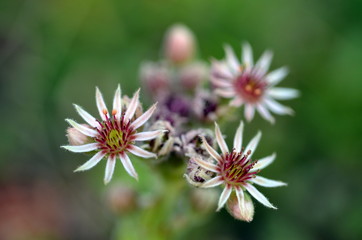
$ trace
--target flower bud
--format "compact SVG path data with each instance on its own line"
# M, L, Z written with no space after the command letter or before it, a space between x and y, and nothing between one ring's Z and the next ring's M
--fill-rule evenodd
M179 76L181 84L185 89L189 90L193 90L200 86L203 80L206 79L208 72L207 74L207 69L206 65L200 62L196 62L188 65L182 68L180 72L180 76Z
M168 121L157 120L149 129L148 127L148 131L159 130L161 129L169 131L165 132L149 142L149 147L150 151L155 153L160 157L166 156L170 154L170 153L173 149L173 146L175 138L174 139L175 130Z
M188 60L193 58L195 49L195 41L193 33L184 25L179 24L171 27L166 34L165 39L164 46L165 50L165 55L167 59L174 63L182 63Z
M66 135L68 139L69 144L72 145L82 145L93 142L91 141L93 140L89 137L85 135L75 128L73 127L68 127L66 131L67 132ZM80 124L86 127L91 128L89 125L85 124Z
M201 186L204 182L214 177L215 173L211 171L205 169L200 166L195 162L194 158L198 157L202 157L199 155L193 155L189 160L187 166L186 174L184 174L184 175L186 179L190 184L195 186L197 187ZM205 161L211 161L211 159L210 158Z
M213 212L216 208L219 196L218 191L215 189L207 189L193 188L191 192L191 205L195 211L201 212L202 213Z
M141 64L140 75L141 81L144 83L147 89L151 95L155 97L159 97L159 95L163 95L169 89L170 85L171 74L168 68L162 64L149 62L148 62Z
M244 192L244 201L239 203L237 197L234 192L229 198L226 204L226 208L229 213L236 219L243 221L250 222L253 220L254 212L254 206L252 201L248 194Z
M198 128L200 129L192 130L190 131L182 135L181 134L180 140L181 139L180 147L175 150L181 154L189 156L198 155L203 158L209 158L210 156L202 143L200 136L202 136L206 139L210 146L216 147L216 142L213 133L210 129Z
M130 212L136 209L137 205L137 194L135 190L123 184L120 184L120 183L115 185L110 188L107 194L107 200L111 210L118 214L125 214Z

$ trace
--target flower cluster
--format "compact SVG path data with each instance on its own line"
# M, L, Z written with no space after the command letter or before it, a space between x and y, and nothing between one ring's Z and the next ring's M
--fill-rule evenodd
M254 65L252 50L249 44L243 44L243 54L240 62L229 45L225 47L226 55L225 60L213 60L210 66L205 62L197 60L195 38L191 31L183 25L176 25L167 32L164 42L163 58L156 62L147 61L142 64L140 70L141 81L150 98L159 104L152 105L144 114L139 99L139 90L135 93L132 99L121 97L120 85L116 90L113 101L113 109L109 113L100 91L96 87L96 101L100 119L96 119L76 104L76 110L86 123L80 124L70 119L66 119L71 126L68 130L69 145L62 147L73 152L94 153L93 157L75 171L83 171L91 168L105 157L107 161L104 183L108 183L112 179L116 158L120 159L127 173L138 180L138 176L128 155L130 153L139 157L156 159L148 162L162 169L166 162L176 162L184 166L186 181L195 187L206 188L224 186L219 200L217 210L225 206L231 215L240 220L249 221L253 220L254 208L250 195L265 206L276 209L268 199L254 187L254 184L265 187L275 187L287 185L280 181L272 180L259 176L259 172L274 161L276 154L257 160L252 158L261 137L261 131L243 148L243 120L236 131L232 149L228 148L218 124L235 119L238 115L240 107L244 107L244 116L247 121L251 121L256 110L265 119L272 123L276 122L271 112L279 115L292 114L293 110L275 101L298 97L298 90L275 87L288 73L285 67L269 72L272 55L271 51L266 51ZM215 122L215 132L209 126ZM217 152L217 147L221 148L221 153ZM142 145L136 144L143 141Z

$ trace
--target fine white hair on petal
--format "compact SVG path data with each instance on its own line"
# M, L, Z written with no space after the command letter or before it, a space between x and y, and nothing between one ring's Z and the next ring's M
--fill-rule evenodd
M94 127L98 127L98 123L94 117L83 109L83 108L75 104L73 104L77 112L90 126Z
M89 170L90 169L100 162L105 155L106 154L102 152L98 152L89 160L84 164L77 168L74 172Z
M141 148L134 145L131 145L129 149L127 150L129 151L133 154L140 157L145 158L156 158L157 156L156 154L145 150Z
M168 130L157 130L155 131L150 131L137 133L133 136L135 136L135 141L144 141L153 139L157 137L161 134L165 132L168 132Z
M288 68L286 67L281 67L267 74L265 79L269 85L277 85L280 81L284 79L289 72Z
M198 157L196 157L192 159L198 164L198 165L207 170L217 173L218 171L218 167L215 165L209 162L207 162Z
M157 106L157 103L156 103L153 105L145 112L133 122L132 122L131 126L133 129L137 129L141 126L146 122L147 122L152 115L155 110Z
M219 146L222 151L223 154L227 154L229 151L229 150L225 141L223 137L219 127L217 123L215 121L215 134L217 142Z
M132 163L127 155L128 154L122 153L118 155L120 156L119 157L121 161L123 166L129 175L133 177L138 181L138 175L133 166Z
M270 203L268 199L253 186L250 184L245 184L244 186L249 193L257 200L265 206L270 208L277 209L277 208Z
M262 133L261 135L261 131L258 131L258 132L245 148L245 151L249 151L250 149L251 153L249 154L249 158L251 158L256 149L257 146L260 140Z
M287 184L283 182L275 180L268 179L260 176L254 176L256 177L249 180L249 181L253 183L257 184L264 187L275 187L286 186Z
M274 152L272 155L265 157L259 160L258 161L253 167L251 170L251 171L260 170L258 169L263 169L268 166L275 160L276 156L276 155Z
M273 53L270 51L268 50L263 53L263 54L255 65L255 68L256 72L259 76L263 76L269 69L270 64L273 56Z
M245 42L243 45L242 50L242 62L245 66L247 70L250 70L253 66L253 54L252 49L249 43Z
M283 88L276 87L269 89L267 92L268 95L273 98L279 100L287 100L295 98L299 96L299 91L295 89L287 88Z
M265 97L264 102L272 112L273 112L280 115L284 115L286 114L290 115L294 114L294 111L290 108L283 105L270 98L266 98Z
M70 151L79 153L88 152L95 150L98 148L98 143L91 143L89 144L82 145L78 145L70 146L72 145L66 146L62 146L62 148L63 148Z
M135 112L137 108L138 104L139 95L140 89L138 89L135 93L132 99L131 100L127 110L126 111L124 118L127 120L131 120L134 115Z
M233 146L234 146L236 152L240 152L242 147L243 135L243 131L244 125L243 121L241 121L239 126L237 130L235 135L234 140Z
M122 115L122 108L121 91L120 85L119 83L115 93L113 101L113 110L116 110L116 112L115 116L117 120L119 122Z
M219 89L215 89L214 92L215 94L226 98L230 98L235 96L235 90L232 88L217 88Z
M102 120L106 121L106 114L109 117L108 109L107 108L103 98L102 94L98 88L97 86L96 88L96 104L100 115L102 119Z
M236 57L234 52L230 45L225 45L224 50L225 48L227 64L234 75L240 71L240 63Z
M221 161L221 157L208 143L204 136L200 136L202 140L202 142L207 151L213 158L219 162Z
M245 104L244 115L247 121L249 121L249 122L254 118L255 108L253 105L249 104Z
M98 132L94 130L80 124L79 124L73 120L69 119L65 119L69 124L82 133L87 136L92 137L96 137L94 136L98 135Z
M110 157L109 155L107 162L105 172L104 180L104 184L105 184L109 183L112 178L114 171L115 167L116 159L115 155L111 155Z
M266 107L263 106L265 105L259 104L257 106L257 110L263 118L267 120L272 124L276 123L274 118L270 113Z
M228 199L229 198L232 191L232 187L228 185L226 185L223 191L220 196L218 204L218 207L216 211L220 211L220 210L225 204Z
M202 186L201 184L200 187L207 188L209 188L217 186L222 184L223 183L225 182L223 181L221 176L216 176L218 177L215 177L203 183L202 182Z

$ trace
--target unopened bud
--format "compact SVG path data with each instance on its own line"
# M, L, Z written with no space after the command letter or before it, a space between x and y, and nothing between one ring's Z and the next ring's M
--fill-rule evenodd
M239 202L235 193L232 193L232 194L229 198L226 204L226 208L229 213L236 219L243 221L250 222L253 220L254 212L254 206L252 201L250 197L247 193L244 192L244 197L243 202Z
M157 96L161 94L161 95L169 89L171 76L169 69L165 66L163 64L159 63L146 62L141 65L140 74L141 81L144 83L147 89L152 96Z
M75 128L73 127L68 127L66 131L67 132L66 135L68 139L69 144L72 145L82 145L93 142L91 141L93 140L89 137L85 135ZM86 127L90 128L90 126L86 124L80 124Z
M197 187L201 186L204 182L209 180L215 176L215 173L206 169L205 169L198 165L194 159L194 158L198 158L203 157L200 155L195 155L190 158L188 162L187 167L186 174L184 174L185 177L188 182L192 185ZM206 161L211 161L211 159L203 159Z
M193 90L199 86L200 86L203 80L206 79L207 75L207 68L204 63L199 62L195 62L197 63L190 64L181 69L180 74L180 80L181 84L184 88L189 90Z
M201 212L202 213L213 212L216 208L219 196L219 195L216 189L207 189L193 188L191 194L191 205L195 211Z
M166 130L163 134L159 134L159 136L149 142L149 146L148 147L150 151L155 153L160 157L168 156L173 149L173 146L175 139L174 137L175 131L174 129L168 121L158 120L151 127L146 130L150 131L157 130L161 129Z
M193 33L184 25L179 24L171 27L166 34L165 41L165 55L171 62L176 63L181 63L193 58L195 49L195 41Z
M135 190L122 184L118 184L113 186L109 189L107 196L107 200L112 211L113 210L115 213L120 214L125 214L130 212L137 208L137 194Z

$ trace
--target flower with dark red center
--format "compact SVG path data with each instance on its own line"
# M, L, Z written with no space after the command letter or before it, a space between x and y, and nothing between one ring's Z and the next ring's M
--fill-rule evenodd
M275 154L264 158L254 162L251 158L258 144L261 137L261 132L258 133L243 150L242 146L242 139L243 125L242 121L236 132L234 140L234 148L230 152L227 146L218 125L215 122L215 133L217 142L223 154L220 154L209 145L205 138L201 136L205 148L210 155L215 161L215 163L211 163L202 159L201 157L193 159L197 164L206 170L216 173L216 176L200 185L200 187L209 188L224 184L225 187L220 197L217 210L220 210L224 205L230 196L233 190L235 191L238 201L241 214L246 211L244 191L248 192L257 200L265 206L276 209L268 200L268 199L252 185L255 184L266 187L275 187L287 185L285 183L278 181L268 179L257 175L259 171L273 162L275 158Z
M212 68L211 80L215 88L216 94L226 98L233 98L230 104L237 107L245 105L244 116L249 121L253 120L255 108L263 118L273 123L274 119L270 112L281 115L288 114L292 114L293 110L288 107L282 105L274 100L282 100L293 99L299 95L298 91L294 89L274 87L287 75L288 71L285 67L280 68L269 73L268 72L272 57L271 51L266 51L254 66L252 50L249 44L243 44L243 54L241 63L236 57L230 46L225 46L226 56L226 60L220 61L213 61Z
M87 123L91 127L77 123L70 119L66 119L67 122L81 133L93 139L92 143L77 146L71 145L61 147L73 152L89 152L94 151L97 153L89 160L74 171L84 171L93 167L105 157L108 158L106 168L104 182L107 183L111 180L114 170L116 158L120 159L126 171L133 177L137 179L139 178L127 154L130 153L143 158L157 157L154 153L149 152L135 145L135 141L144 141L153 139L164 132L164 130L159 130L144 132L138 132L137 129L141 127L152 115L156 108L156 103L144 113L136 119L133 118L138 105L139 89L134 95L130 102L124 114L122 110L121 92L119 84L113 100L113 111L109 114L101 93L96 87L96 101L101 120L97 120L78 105L74 105L78 113Z

